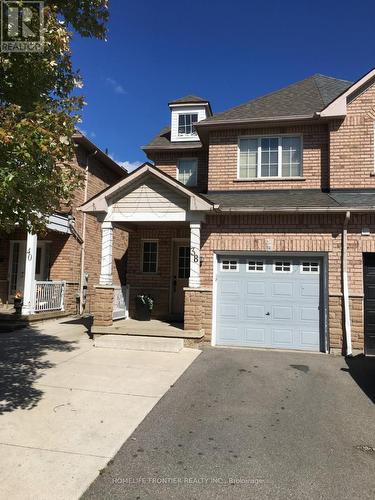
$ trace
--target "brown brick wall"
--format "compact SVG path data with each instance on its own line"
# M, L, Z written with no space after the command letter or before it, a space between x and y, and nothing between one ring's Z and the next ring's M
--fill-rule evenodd
M317 215L300 214L296 215L215 215L207 217L207 222L202 229L202 252L203 262L201 270L202 287L209 288L213 282L213 251L253 251L265 252L271 241L273 251L295 253L318 252L328 255L328 278L329 312L330 316L329 329L331 347L340 347L342 343L342 296L341 277L342 239L341 232L345 215ZM363 252L375 252L375 215L354 215L348 227L348 257L349 285L353 348L363 349ZM362 226L370 227L371 236L361 236ZM210 334L209 328L205 331Z
M92 312L95 299L95 285L99 284L101 256L101 225L94 216L86 214L85 257L84 271L89 274L89 278L85 311ZM60 234L57 238L55 252L56 258L51 269L51 279L65 279L80 283L81 253L81 245L74 237L64 238ZM119 180L119 176L107 168L93 156L88 156L84 148L77 148L77 164L84 170L88 161L88 184L87 199L91 198L108 186ZM124 283L125 266L124 261L127 249L127 232L115 227L113 242L113 278L114 284ZM83 238L84 214L77 208L84 203L84 187L76 191L71 211L76 220L75 229Z
M77 293L79 293L79 282L66 282L65 290L64 303L64 308L65 312L69 312L71 314L79 314L79 306L77 300Z
M185 329L192 330L205 329L206 339L210 338L212 318L213 255L214 251L244 251L265 253L270 243L274 252L286 252L294 254L316 252L326 256L328 265L328 283L329 333L331 347L340 348L342 344L343 331L342 326L342 291L341 278L343 214L293 214L221 215L209 215L202 227L201 253L203 260L201 270L202 290L185 290ZM130 311L134 313L134 298L137 293L149 293L156 298L155 317L165 317L168 313L172 242L172 238L181 237L189 238L189 227L168 228L159 224L158 226L140 228L130 236L129 249L129 260L127 280L131 290ZM363 350L363 252L375 252L375 215L353 214L348 229L348 255L349 285L353 348ZM159 239L160 245L159 273L155 275L144 275L140 270L142 238ZM361 236L362 227L369 227L371 236Z
M75 283L76 291L79 291L81 260L81 245L76 238L54 232L50 232L39 238L51 241L50 254L50 280L64 280L70 283ZM99 282L101 255L101 226L93 216L86 214L85 270L89 275L89 283L86 307L86 312L91 312L94 301L95 293L94 287ZM76 154L76 166L84 170L88 161L89 166L87 198L91 198L108 186L119 180L119 176L97 161L93 155L88 157L84 148L78 147ZM113 256L113 278L114 284L125 283L125 269L128 234L119 226L114 229ZM0 298L4 303L7 299L8 289L9 241L13 239L26 239L26 235L22 233L10 235L4 235L0 242ZM76 219L75 228L79 235L83 236L83 228L84 214L77 209L84 201L85 192L83 186L74 193L74 200L71 207L64 207L64 212L72 214Z
M345 119L332 122L330 129L330 180L331 188L375 188L375 177L372 176L375 168L374 157L374 133L375 111L375 83L347 105L347 115Z
M209 340L211 338L212 316L212 289L189 289L185 289L184 316L184 329L196 331L204 330L205 334L205 340Z
M177 175L177 164L179 159L188 158L197 158L198 160L197 191L200 192L207 192L207 171L208 157L206 151L197 151L187 152L181 151L183 152L172 152L154 153L150 155L150 159L155 162L155 166L175 179Z
M170 290L172 263L172 238L183 238L190 239L190 229L184 225L174 227L169 224L161 222L152 226L139 228L137 231L130 233L128 255L127 282L130 286L130 299L129 303L130 315L134 317L135 305L135 298L137 294L150 294L155 300L155 305L152 313L152 317L157 318L166 318L169 316ZM142 255L142 239L157 239L159 243L159 249L158 272L155 274L144 274L141 269Z
M94 326L112 326L112 313L113 295L114 293L113 288L109 287L96 286L94 289L94 299L92 305L92 312L94 316Z
M326 125L304 125L306 126L273 127L250 129L232 129L211 132L209 139L209 157L208 190L279 189L312 189L327 188L328 180L328 129ZM262 181L258 180L250 181L237 181L237 171L238 139L240 135L255 135L286 134L290 133L302 134L303 138L303 180L278 180Z

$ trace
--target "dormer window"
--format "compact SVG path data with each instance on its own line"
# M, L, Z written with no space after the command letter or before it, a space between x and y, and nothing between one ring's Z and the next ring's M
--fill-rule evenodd
M195 125L213 114L208 100L195 96L190 95L170 102L169 105L171 112L171 142L195 142L199 141L199 136L197 131Z
M181 137L192 136L196 136L197 134L194 124L197 123L198 119L198 114L196 113L192 113L190 114L179 114L178 127L178 135Z

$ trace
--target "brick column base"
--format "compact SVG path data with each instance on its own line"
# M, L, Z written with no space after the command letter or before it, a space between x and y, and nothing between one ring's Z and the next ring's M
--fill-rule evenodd
M113 322L112 316L113 312L113 304L114 290L113 286L97 285L99 286L95 286L95 293L92 308L94 319L94 326L112 326Z
M197 331L204 330L205 334L205 340L209 340L211 338L212 328L212 289L206 288L184 288L185 295L184 306L184 329Z
M342 349L344 341L344 325L343 310L344 310L342 294L329 295L329 323L330 345L331 349ZM350 315L352 331L352 348L359 351L364 351L364 335L363 312L363 297L359 296L349 296Z
M65 288L64 299L64 310L72 314L79 314L79 308L77 298L77 294L79 294L79 282L66 282Z

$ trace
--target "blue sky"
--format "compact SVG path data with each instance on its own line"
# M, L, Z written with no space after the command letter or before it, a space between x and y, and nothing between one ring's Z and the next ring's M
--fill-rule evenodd
M249 0L235 0L231 2L218 0L192 0L185 2L166 0L159 2L152 0L110 0L111 17L107 42L73 37L73 58L75 66L81 70L84 82L83 92L87 103L80 128L102 149L108 148L110 154L119 162L129 162L132 166L146 159L141 149L161 128L169 123L168 101L190 93L210 99L214 112L223 110L317 73L355 81L375 65L375 43L374 30L375 2L367 0L361 2L329 0L299 1L292 0L257 2Z

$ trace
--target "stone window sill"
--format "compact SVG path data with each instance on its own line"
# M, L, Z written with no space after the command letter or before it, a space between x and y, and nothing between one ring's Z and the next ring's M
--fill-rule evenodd
M304 181L307 179L303 177L278 177L280 178L273 177L269 178L265 177L267 178L263 178L243 179L234 179L233 183L234 182L271 182L300 181Z

